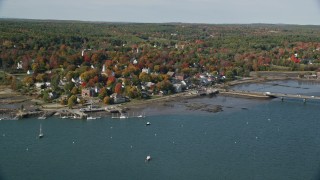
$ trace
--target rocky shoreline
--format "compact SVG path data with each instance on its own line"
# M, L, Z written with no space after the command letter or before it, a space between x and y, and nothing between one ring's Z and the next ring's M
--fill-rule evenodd
M32 99L31 97L25 96L20 95L12 91L7 87L4 89L6 90L0 89L3 93L0 93L0 119L7 118L7 119L14 118L18 118L37 117L45 115L47 117L55 115L68 115L65 112L79 111L80 107L70 110L66 107L59 104L45 104L40 100ZM159 106L166 107L174 107L174 103L182 103L186 110L191 111L201 111L211 113L215 113L223 111L224 107L221 105L214 105L203 103L190 103L186 100L199 97L199 94L194 94L189 91L172 95L160 97L152 99L144 100L134 100L130 102L113 106L118 108L120 113L132 113L142 111L146 108L151 106L155 107ZM249 80L235 81L225 84L228 86L221 87L224 93L221 94L225 96L229 85L230 86L246 83L263 82L269 81L265 79L247 79ZM103 112L98 112L87 113L89 116L112 116L112 113L104 111ZM104 106L100 104L102 107Z

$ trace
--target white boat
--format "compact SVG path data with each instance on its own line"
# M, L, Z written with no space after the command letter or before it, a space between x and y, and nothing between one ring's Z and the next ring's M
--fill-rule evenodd
M39 138L42 138L44 135L42 131L42 125L40 123L40 127Z
M135 117L139 118L145 118L146 117L145 114L141 114Z
M146 123L147 126L152 124L149 122Z
M147 162L151 160L151 156L149 155L148 155L145 160Z
M130 118L124 114L121 113L120 116L116 115L117 116L112 116L112 118L117 119L123 119Z
M121 119L124 119L129 117L123 114L122 114L118 117Z
M97 118L95 117L89 116L88 115L87 120L95 120Z
M39 119L46 119L46 116L44 115L39 117L37 118Z

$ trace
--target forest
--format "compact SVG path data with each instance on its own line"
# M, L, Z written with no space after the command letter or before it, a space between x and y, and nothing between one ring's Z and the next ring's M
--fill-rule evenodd
M251 71L317 71L320 64L320 26L279 25L267 24L188 24L180 23L158 24L126 23L38 20L0 19L0 67L4 73L2 82L10 85L14 89L27 93L36 82L51 82L51 88L42 92L41 97L48 100L48 93L54 91L60 95L67 95L69 99L73 95L79 94L82 88L99 87L99 97L107 103L111 94L116 93L123 94L132 98L141 98L141 84L151 82L155 84L153 91L168 90L172 89L172 82L167 73L174 72L191 78L203 73L226 76L228 81L238 77L247 77ZM143 69L148 69L150 73L142 72ZM67 83L61 86L62 79ZM79 77L80 81L79 87L77 84Z

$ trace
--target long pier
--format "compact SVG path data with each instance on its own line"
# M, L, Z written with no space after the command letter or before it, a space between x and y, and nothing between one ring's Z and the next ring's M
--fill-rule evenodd
M219 90L219 94L229 96L241 97L248 98L266 99L274 98L274 97L266 95L265 93L261 92L244 91L240 91L230 90L232 91Z
M320 100L320 97L318 96L301 95L299 94L292 94L276 93L268 93L265 95L272 97L279 98L283 98L281 99L286 98L301 99L305 101L308 99L319 100Z
M249 98L257 98L264 99L277 98L281 98L281 100L285 99L286 98L296 99L300 99L304 101L304 102L309 99L316 100L320 100L320 97L318 96L303 95L297 94L289 94L281 93L263 92L245 91L239 91L231 90L227 91L223 90L219 90L219 94L233 96Z

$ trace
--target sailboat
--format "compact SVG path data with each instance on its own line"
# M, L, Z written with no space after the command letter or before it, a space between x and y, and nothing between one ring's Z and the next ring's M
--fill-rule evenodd
M41 138L45 135L42 133L42 125L40 123L40 127L39 138Z

